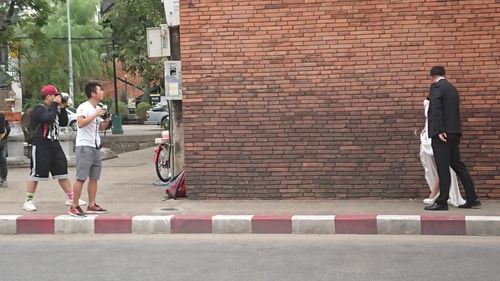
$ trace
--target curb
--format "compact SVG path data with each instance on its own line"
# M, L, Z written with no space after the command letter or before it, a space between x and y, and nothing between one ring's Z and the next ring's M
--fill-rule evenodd
M27 234L174 234L178 233L243 234L369 234L392 235L458 235L481 236L500 236L500 216L426 215L178 215L156 216L122 216L98 215L78 218L67 215L0 215L0 235Z

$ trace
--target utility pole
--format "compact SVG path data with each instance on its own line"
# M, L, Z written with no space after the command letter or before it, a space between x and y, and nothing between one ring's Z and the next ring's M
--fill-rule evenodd
M170 121L171 126L170 127L171 137L173 141L174 149L174 156L173 166L174 176L184 170L185 163L184 146L184 135L182 115L182 100L171 100L171 111L169 112L170 116L168 117L173 121ZM171 57L171 60L177 61L181 61L180 46L180 30L179 26L170 27ZM181 71L178 68L177 71Z
M115 113L112 117L112 134L123 134L122 123L121 117L119 113L118 102L119 102L118 97L117 86L116 65L116 59L115 42L114 35L113 33L112 44L112 50L113 56L112 54L113 64L113 73L114 91L114 95L115 99L114 103L115 107Z
M73 76L72 55L72 48L71 33L71 29L70 8L70 1L72 0L66 0L67 8L67 15L68 35L68 65L69 85L69 94L71 99L74 100L74 86Z

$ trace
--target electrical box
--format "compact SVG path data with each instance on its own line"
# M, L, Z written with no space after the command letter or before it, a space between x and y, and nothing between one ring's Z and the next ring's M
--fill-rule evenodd
M180 7L179 0L163 0L167 24L170 26L179 26L180 24Z
M181 65L181 61L165 61L165 100L182 100L182 82Z
M169 29L168 25L162 25L158 27L147 28L147 39L148 57L152 58L159 57L166 57L171 55L170 48L170 36Z

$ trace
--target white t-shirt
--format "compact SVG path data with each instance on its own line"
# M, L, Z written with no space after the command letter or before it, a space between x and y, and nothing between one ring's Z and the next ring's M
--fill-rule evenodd
M99 125L102 120L100 117L97 117L84 127L81 128L77 126L78 127L77 132L76 142L75 146L87 146L96 147L96 143L99 146L101 142L98 129ZM79 105L76 112L77 118L81 116L87 117L92 115L101 108L98 106L95 107L88 101Z

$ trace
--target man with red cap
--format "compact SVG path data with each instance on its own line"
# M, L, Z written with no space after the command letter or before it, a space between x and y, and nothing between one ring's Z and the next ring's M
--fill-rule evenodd
M50 173L54 179L57 179L60 185L68 197L66 204L72 205L73 194L70 182L68 178L67 164L67 160L63 150L59 142L60 136L60 126L67 126L68 120L67 112L61 98L60 93L54 85L48 84L41 89L41 93L43 101L32 109L30 125L32 131L31 150L31 168L26 190L26 200L22 208L27 211L36 211L37 209L33 200L38 181L47 181ZM86 204L83 200L81 204Z

